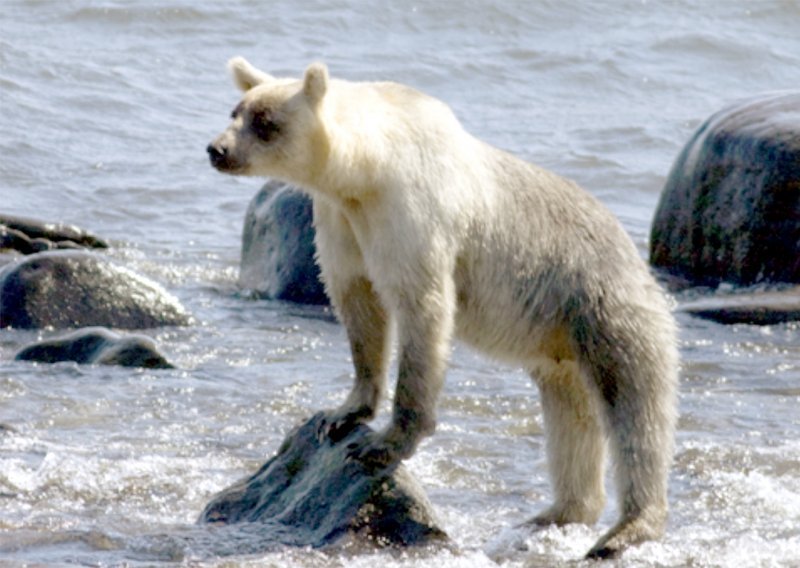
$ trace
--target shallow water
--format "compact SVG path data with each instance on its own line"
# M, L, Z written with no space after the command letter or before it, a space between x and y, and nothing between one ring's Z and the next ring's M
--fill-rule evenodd
M698 123L731 100L765 91L796 87L800 65L800 10L794 2L528 2L426 1L380 6L357 2L164 1L159 3L4 0L0 18L0 211L74 223L113 240L110 255L165 285L193 312L198 324L186 329L155 330L150 333L179 370L157 371L13 362L15 350L49 332L0 331L0 422L12 429L0 432L0 564L158 565L162 564L290 566L550 566L578 559L616 518L612 499L597 527L573 526L528 534L512 527L546 505L550 497L544 455L541 412L536 391L525 375L457 346L440 405L439 429L407 464L426 488L455 548L399 552L367 549L354 542L323 551L264 549L247 529L218 530L194 527L194 521L211 495L256 468L276 449L287 429L316 410L342 401L352 374L343 330L324 311L250 299L235 288L244 208L262 181L219 176L208 166L204 146L224 126L237 97L223 66L236 53L277 74L299 74L310 60L326 60L333 74L353 79L392 79L410 84L448 101L471 132L488 141L574 179L603 200L620 218L644 256L652 212L672 160ZM723 326L679 315L683 361L677 454L669 491L673 510L665 539L632 549L617 564L627 566L793 566L800 557L800 331L797 326Z

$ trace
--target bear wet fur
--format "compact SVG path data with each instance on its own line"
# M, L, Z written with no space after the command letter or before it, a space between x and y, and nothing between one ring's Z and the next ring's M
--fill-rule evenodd
M676 417L677 357L675 324L661 290L623 228L606 208L575 184L486 144L467 133L446 104L408 87L391 82L352 82L330 79L325 65L312 63L301 80L275 78L237 57L229 64L236 83L244 93L228 127L207 149L215 168L230 174L267 176L295 184L312 195L318 259L328 295L347 331L356 373L355 385L341 408L327 412L323 430L336 438L374 416L385 383L392 335L396 329L399 365L392 419L386 429L371 436L353 450L353 457L380 467L410 457L420 440L434 431L436 401L442 387L452 339L456 336L491 356L527 369L539 387L545 419L549 468L556 500L530 523L536 525L596 522L604 506L603 463L607 449L614 460L621 518L589 552L590 557L613 557L630 545L661 536L667 517L667 476L672 457Z

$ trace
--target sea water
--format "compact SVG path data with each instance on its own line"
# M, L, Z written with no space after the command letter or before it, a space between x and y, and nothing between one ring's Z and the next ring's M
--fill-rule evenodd
M454 546L399 552L346 543L328 550L267 549L246 531L221 533L193 524L212 494L252 471L275 452L288 429L315 411L341 403L353 378L345 334L326 311L254 299L236 288L243 214L262 180L221 176L208 165L204 147L225 125L238 96L224 68L229 57L241 55L274 74L298 76L310 61L325 61L334 77L404 82L448 102L472 134L577 181L615 212L645 257L650 221L671 162L701 120L733 100L762 92L797 87L800 69L800 5L792 1L532 1L422 0L414 2L202 0L1 0L0 5L0 212L76 224L111 240L110 257L158 281L179 297L196 318L193 327L147 331L178 369L155 371L69 364L43 365L12 361L17 349L53 331L0 330L0 422L9 428L0 431L0 564L267 566L550 566L575 562L616 519L614 488L598 526L571 526L530 533L514 528L550 502L539 397L528 376L456 345L439 407L439 429L406 464L426 489ZM670 482L671 517L664 539L628 550L618 566L797 566L800 562L800 333L795 323L766 327L717 325L679 314L682 366L677 450Z

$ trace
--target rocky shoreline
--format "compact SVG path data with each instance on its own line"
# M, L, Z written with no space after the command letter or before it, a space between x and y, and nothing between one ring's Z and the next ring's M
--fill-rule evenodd
M667 181L652 226L650 257L651 265L678 300L676 310L723 324L767 325L800 320L800 191L800 120L800 93L782 93L759 96L723 109L704 122L678 156ZM16 359L43 364L65 361L157 369L174 368L151 339L135 330L194 325L191 315L163 286L110 260L103 252L110 245L103 239L74 226L0 214L0 328L53 330L45 339L19 349ZM279 452L254 474L216 495L201 514L200 524L260 523L276 543L314 547L326 545L349 533L383 545L398 546L447 541L422 490L404 469L372 473L348 458L347 445L372 434L367 426L356 428L344 441L333 443L320 433L321 413L290 433ZM249 295L304 304L328 303L315 259L312 204L309 198L284 183L268 182L253 198L244 221L239 287Z

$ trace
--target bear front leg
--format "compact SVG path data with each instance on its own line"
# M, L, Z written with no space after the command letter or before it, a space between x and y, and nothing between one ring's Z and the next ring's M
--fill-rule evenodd
M363 257L351 227L345 216L336 208L324 201L315 199L314 206L315 243L318 251L318 260L327 292L339 318L347 330L355 372L355 381L351 391L345 401L339 408L325 413L326 417L320 428L320 437L330 436L333 441L342 440L357 424L367 421L374 416L383 391L389 356L389 323L387 314L366 273Z
M338 307L339 315L347 330L355 372L355 380L351 391L343 404L337 409L328 413L324 422L325 433L335 442L341 440L358 424L372 419L375 415L378 404L383 393L387 365L389 344L388 337L389 324L387 315L374 291L370 282L365 277L359 277L350 281L339 296Z
M421 293L405 290L397 305L397 314L400 349L398 375L391 422L384 431L376 435L366 444L353 448L352 455L361 461L376 468L391 465L411 456L422 438L433 433L435 426L436 403L443 385L454 322L455 297L453 281L448 277L444 282L440 282Z

